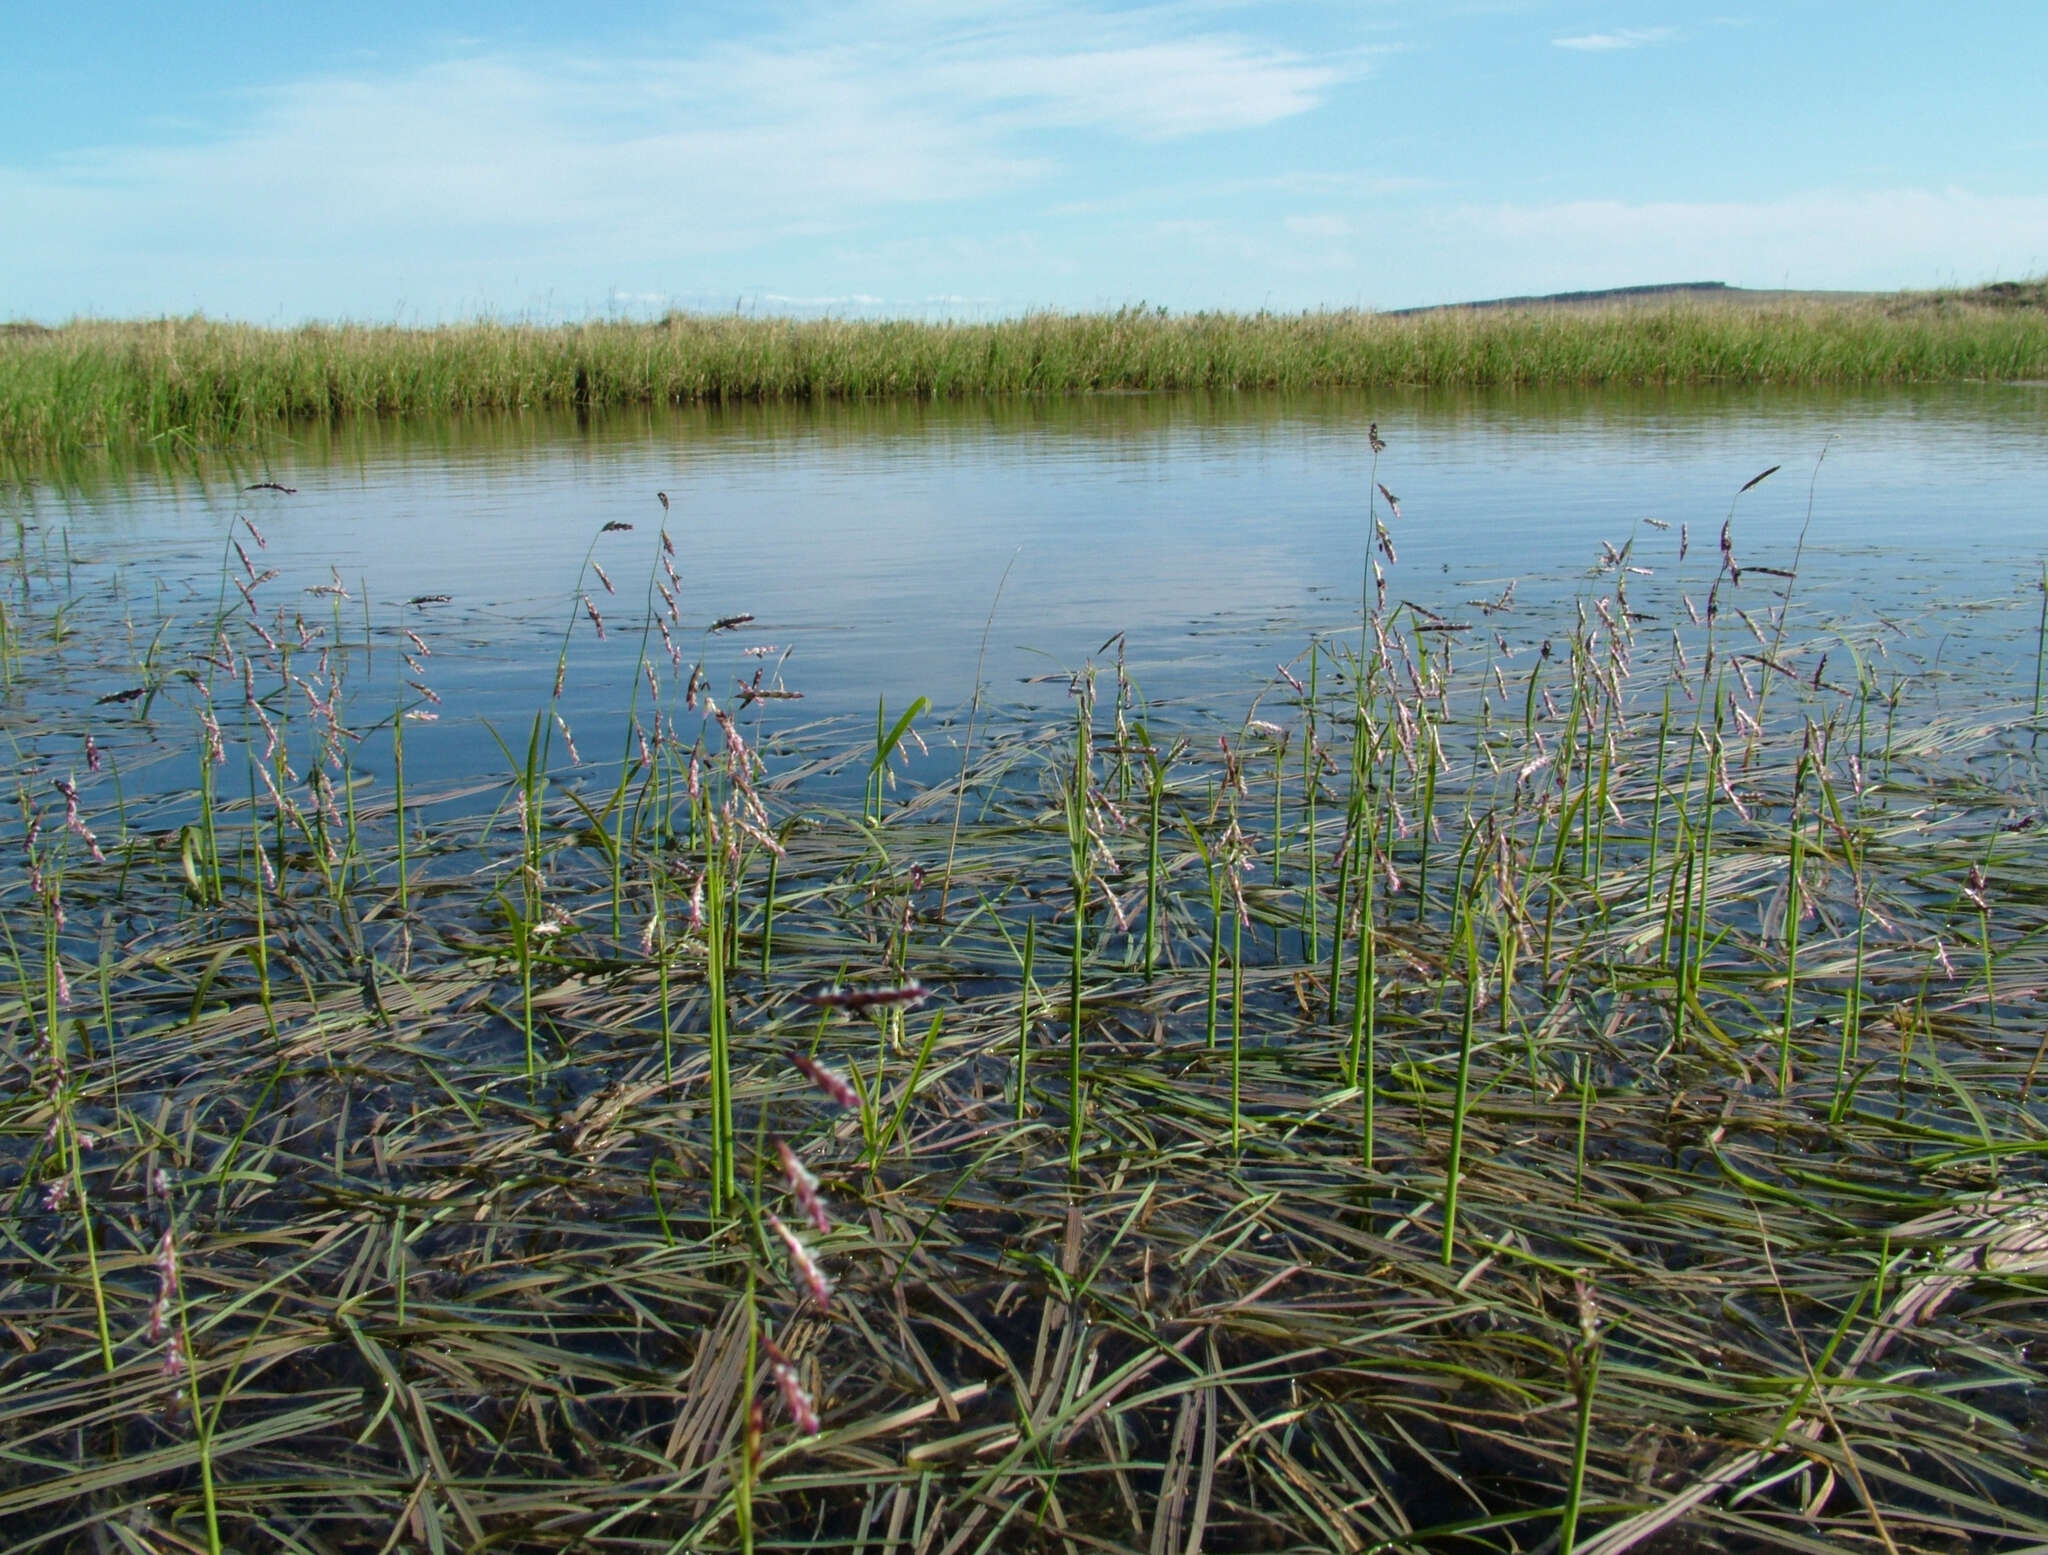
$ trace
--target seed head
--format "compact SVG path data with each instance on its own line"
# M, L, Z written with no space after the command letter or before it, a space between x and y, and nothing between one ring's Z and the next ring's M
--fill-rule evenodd
M829 1234L831 1223L819 1193L820 1184L787 1142L779 1139L776 1143L778 1152L792 1196L820 1235Z
M822 1310L829 1309L832 1290L831 1283L809 1250L795 1233L772 1211L763 1216L769 1226L783 1242L797 1275L815 1303Z
M764 1335L762 1341L763 1352L768 1358L771 1374L781 1395L784 1405L797 1429L807 1437L820 1433L821 1425L811 1399L803 1387L796 1368L789 1358L773 1341Z
M800 1052L792 1050L788 1055L790 1063L819 1090L841 1108L851 1111L861 1110L860 1097L846 1079Z

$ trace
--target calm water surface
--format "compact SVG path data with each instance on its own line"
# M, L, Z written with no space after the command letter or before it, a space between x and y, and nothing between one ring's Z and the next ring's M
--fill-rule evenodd
M931 698L934 723L970 700L982 635L994 606L982 682L1000 707L1061 704L1063 679L1121 632L1142 691L1187 713L1233 717L1316 635L1356 631L1368 494L1377 480L1400 499L1388 593L1462 620L1515 580L1517 611L1483 619L1518 647L1567 628L1603 546L1636 540L1631 596L1659 618L1711 582L1725 518L1740 562L1789 568L1811 505L1795 618L1813 632L1836 620L1912 617L1954 666L2032 672L2033 622L2021 599L2048 552L2048 387L1978 386L1927 391L1114 397L1000 404L759 407L358 427L278 442L241 471L133 469L66 490L40 485L11 497L34 567L18 581L23 600L112 640L132 625L142 643L164 613L194 621L219 599L231 525L246 514L270 541L255 563L280 570L258 598L325 622L335 609L391 641L406 598L447 593L450 603L402 612L428 643L442 719L410 744L410 760L450 777L504 765L479 720L523 731L548 694L565 629L570 643L566 707L616 757L664 520L677 548L681 652L702 655L717 696L763 665L804 697L764 711L773 726L873 717L875 702ZM617 592L581 575L608 628L600 643L578 603L578 578L591 546ZM369 668L387 708L397 683L395 658ZM1769 584L1755 580L1727 602L1767 609ZM339 574L347 602L302 592ZM752 614L743 630L707 636L713 619ZM239 488L265 476L298 489L292 496ZM1375 421L1388 446L1375 467L1365 430ZM1742 484L1772 464L1783 468L1737 500Z

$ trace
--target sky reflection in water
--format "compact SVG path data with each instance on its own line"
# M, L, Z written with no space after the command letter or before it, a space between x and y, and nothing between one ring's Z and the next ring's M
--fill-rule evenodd
M123 594L132 619L201 614L219 597L229 523L246 513L272 542L259 561L282 572L261 597L325 617L336 603L295 592L341 575L350 623L394 627L404 598L447 593L450 603L404 613L430 644L442 720L408 746L415 771L451 779L503 767L479 719L522 733L547 696L564 630L569 632L568 708L589 756L617 756L667 493L683 591L678 646L705 653L714 693L729 701L751 645L788 649L783 680L805 698L771 707L773 725L872 716L878 694L899 708L922 694L941 715L968 702L983 628L1007 566L982 677L995 704L1010 708L1064 704L1064 683L1029 679L1080 666L1120 631L1145 694L1230 720L1318 633L1356 632L1372 460L1364 431L1376 420L1388 445L1375 473L1401 500L1389 597L1481 621L1465 603L1517 583L1517 612L1490 620L1518 647L1566 630L1602 544L1638 536L1633 595L1654 615L1711 581L1720 527L1743 482L1774 463L1784 468L1736 503L1732 538L1742 562L1789 567L1814 492L1795 620L1810 628L2023 593L2048 546L2048 388L1983 386L1921 391L1134 396L991 404L750 407L575 417L479 418L424 427L358 426L279 443L242 471L131 471L68 492L30 492L31 545L85 559L72 584L102 604ZM2034 647L2010 608L1956 639L1952 663L2015 664ZM591 541L618 594L585 577L608 631L600 645L576 600L576 577ZM747 612L745 629L707 638L710 620ZM294 496L238 489L265 476L299 488ZM1676 567L1680 525L1692 532L1687 563ZM1726 597L1760 614L1767 593Z

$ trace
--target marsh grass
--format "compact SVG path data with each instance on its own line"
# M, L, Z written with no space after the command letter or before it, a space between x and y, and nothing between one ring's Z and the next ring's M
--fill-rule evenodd
M1288 762L1284 737L1201 726L1165 744L1167 708L1098 710L1086 668L1063 718L985 712L975 758L929 789L888 781L916 718L747 741L677 657L615 770L548 756L547 686L523 751L454 792L347 784L347 733L430 709L353 687L370 642L240 605L162 636L164 661L221 669L167 680L149 713L14 701L15 821L0 876L11 975L0 988L0 1173L8 1253L0 1272L0 1518L14 1547L1011 1550L1462 1549L2034 1549L2048 1539L2041 1431L2048 1115L2027 1093L2048 977L2048 849L2032 705L2007 687L1936 681L1905 628L1783 622L1771 649L1707 645L1660 586L1610 564L1586 580L1576 621L1432 613L1367 599L1356 646L1327 639L1314 722L1350 760ZM51 639L47 589L9 585L18 677L92 682L96 635ZM209 784L137 786L187 715L247 751L248 799ZM1884 643L1898 693L1883 720L1821 664L1846 639ZM1033 988L1038 938L1064 939L1066 990ZM776 1164L778 1141L819 1180L820 1222ZM88 728L109 762L51 794ZM2008 610L2018 662L2038 643L2031 596ZM1788 604L1766 575L1740 584L1759 612ZM249 693L272 676L309 712Z
M229 447L304 421L503 410L777 400L1053 394L1079 391L1304 389L1312 387L1906 383L2048 376L2048 306L1988 292L1845 299L1619 305L1603 308L1451 309L1425 313L1179 314L1136 308L1101 314L1037 314L989 324L786 320L681 314L653 324L526 325L487 323L422 329L328 324L284 330L195 319L72 323L59 329L0 332L0 453L33 465L78 458L94 449L184 451Z

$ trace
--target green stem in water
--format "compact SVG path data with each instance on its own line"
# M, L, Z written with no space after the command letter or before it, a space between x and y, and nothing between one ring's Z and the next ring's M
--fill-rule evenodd
M723 1214L736 1193L734 1127L726 988L724 918L726 902L722 869L713 857L707 857L705 888L708 1017L711 1094L712 1158L711 1204L714 1218ZM715 855L715 842L706 852Z
M1158 946L1157 923L1159 894L1160 818L1164 779L1163 767L1155 753L1150 760L1146 907L1145 911L1144 972L1148 982L1152 980L1155 972Z
M1582 1506L1584 1481L1589 1449L1591 1421L1600 1354L1599 1339L1590 1332L1583 1343L1575 1348L1573 1360L1573 1384L1577 1404L1572 1466L1567 1488L1567 1498L1561 1515L1557 1549L1561 1555L1570 1555L1576 1541L1576 1527Z
M1593 1093L1591 1057L1589 1053L1581 1058L1579 1080L1579 1106L1577 1123L1573 1198L1575 1203L1582 1202L1585 1165L1585 1156L1589 1116Z
M1712 851L1717 789L1724 775L1724 757L1718 740L1720 689L1716 688L1716 736L1710 749L1704 802L1705 810L1697 875L1698 894L1691 964L1690 994L1697 999L1701 974L1708 945L1707 926L1710 894Z
M1453 1262L1460 1172L1478 1002L1481 989L1475 927L1468 921L1465 939L1466 969L1466 994L1461 1025L1458 1068L1453 1103L1452 1124L1448 1155L1441 1252L1441 1262L1448 1267Z
M1233 917L1231 1064L1231 1099L1232 1143L1234 1152L1240 1147L1242 1138L1241 1085L1243 991L1243 916L1235 913Z
M1312 645L1310 657L1310 676L1304 727L1303 774L1306 835L1307 886L1305 893L1306 929L1305 964L1313 968L1320 960L1320 933L1316 838L1317 834L1317 794L1315 717L1320 649Z
M771 853L763 908L762 935L760 955L760 975L764 981L770 977L772 959L772 942L776 893L779 876L780 855Z
M1416 890L1416 921L1421 923L1425 917L1428 869L1437 780L1438 746L1427 714L1418 714L1419 739L1426 747L1426 759L1424 788L1417 830L1419 853Z
M1360 896L1357 960L1354 982L1352 1035L1349 1065L1351 1083L1360 1086L1362 1107L1362 1155L1364 1168L1370 1173L1375 1160L1376 1038L1376 937L1374 917L1374 860L1368 856L1359 868ZM1361 840L1368 849L1372 846L1370 826L1360 827Z
M651 868L653 930L651 937L653 951L657 959L658 998L662 1032L664 1082L673 1081L673 1026L670 966L662 888L662 868L658 858Z
M1024 1120L1027 1092L1033 961L1035 956L1036 918L1027 919L1021 976L1017 1058L1015 1080L1015 1118L1020 1124Z
M70 1113L70 1098L67 1090L61 1114L61 1144L67 1158L73 1199L77 1210L87 1255L89 1276L94 1298L97 1332L104 1370L111 1375L116 1365L93 1226L92 1207L88 1198L83 1172L82 1155L75 1122ZM53 1007L52 1022L54 1031L55 1020Z
M1284 785L1286 748L1283 741L1275 746L1274 820L1273 827L1273 882L1276 887L1281 886L1284 863Z
M1334 904L1332 926L1333 943L1329 969L1326 1020L1334 1026L1341 1003L1344 930L1349 903L1354 854L1360 842L1359 797L1355 794L1347 814L1346 835Z
M757 1461L760 1445L756 1430L756 1417L750 1410L743 1419L740 1434L738 1472L736 1477L734 1506L735 1522L740 1535L742 1555L752 1555L755 1549L754 1498ZM750 1259L746 1272L745 1310L748 1329L747 1349L743 1374L745 1383L741 1401L750 1405L758 1394L760 1323L757 1304L756 1266Z
M407 844L403 729L404 713L402 703L393 721L394 799L398 876L398 899L401 918L409 912L409 872ZM252 793L252 814L254 806ZM260 837L257 844L260 851Z
M1213 1050L1217 1044L1220 961L1222 956L1221 932L1223 915L1222 888L1214 862L1209 867L1209 881L1212 910L1212 939L1206 998L1205 1042L1208 1049Z
M1070 1107L1069 1170L1078 1174L1081 1156L1082 1112L1082 995L1086 913L1086 879L1077 875L1075 883L1074 920L1071 949L1070 984L1069 1102Z
M1670 723L1670 689L1668 684L1664 690L1658 737L1656 775L1653 791L1652 817L1649 830L1646 872L1647 888L1645 902L1646 909L1654 910L1657 881L1657 858L1661 836L1661 822L1664 800L1667 746Z
M2043 607L2037 634L2037 668L2033 694L2032 716L2037 722L2042 715L2044 683L2044 666L2048 666L2048 563L2044 563L2040 586L2043 597Z
M1786 958L1785 993L1779 1054L1778 1085L1782 1096L1789 1088L1791 1073L1791 1040L1794 1027L1800 929L1804 908L1802 898L1803 839L1798 806L1808 761L1802 756L1797 770L1790 819L1790 838L1786 895Z

